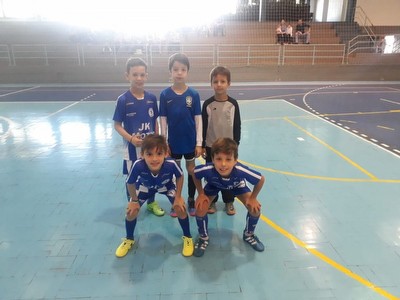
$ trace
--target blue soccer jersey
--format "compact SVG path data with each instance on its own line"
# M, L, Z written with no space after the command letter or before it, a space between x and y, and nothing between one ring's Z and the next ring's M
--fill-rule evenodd
M158 109L156 96L148 92L144 91L144 98L139 100L130 93L132 92L128 91L118 97L113 118L114 121L122 123L125 130L132 135L139 135L143 138L149 134L155 133L156 123L158 116ZM134 145L125 140L124 141L124 159L134 161L138 159L137 149Z
M161 92L160 97L160 117L166 117L168 130L167 133L168 142L173 154L185 154L194 152L196 145L196 129L195 116L201 116L201 106L199 93L194 89L189 87L182 95L177 95L170 86Z
M175 189L174 178L180 178L183 174L181 169L173 159L167 158L164 162L158 174L153 176L144 159L140 159L135 161L127 178L127 183L132 184L136 183L139 188L142 186L149 190L156 191L160 193L164 193L172 189Z
M204 190L205 194L209 196L215 195L221 190L231 190L234 195L240 195L247 192L251 191L247 185L247 181L254 186L260 181L262 177L261 173L251 169L241 163L237 162L232 171L229 178L222 177L216 170L212 163L208 163L204 165L199 165L195 167L194 174L196 178L200 180L204 178L205 183Z

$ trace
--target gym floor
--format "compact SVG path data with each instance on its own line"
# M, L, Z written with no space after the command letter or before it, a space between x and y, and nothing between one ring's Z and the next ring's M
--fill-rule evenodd
M217 213L209 216L210 244L204 257L182 257L181 252L181 231L177 221L168 215L157 217L142 209L136 231L137 242L125 258L116 258L114 252L125 232L123 219L126 202L122 169L122 140L113 128L112 116L116 97L127 89L126 85L79 86L29 85L0 85L0 291L2 300L39 299L202 299L212 300L260 299L338 299L400 299L400 82L316 83L298 82L277 84L248 83L231 85L230 95L239 100L242 118L242 136L238 159L264 174L266 182L259 196L262 206L262 216L255 231L267 249L259 254L243 243L241 235L245 224L246 209L235 200L236 216L227 216L219 200ZM212 95L211 87L200 84L192 84L199 91L203 100ZM167 199L160 194L157 199L166 212L171 208ZM166 85L152 84L147 89L157 95ZM192 235L196 237L197 230L195 220L190 218Z

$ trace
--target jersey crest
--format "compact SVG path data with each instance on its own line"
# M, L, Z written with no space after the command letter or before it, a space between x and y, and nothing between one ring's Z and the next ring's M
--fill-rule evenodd
M154 117L154 112L153 108L149 108L148 113L150 117Z
M191 96L187 96L186 99L186 106L188 107L192 107L193 101L192 97Z

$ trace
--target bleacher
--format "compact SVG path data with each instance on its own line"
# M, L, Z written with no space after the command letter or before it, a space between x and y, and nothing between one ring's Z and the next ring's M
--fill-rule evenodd
M186 30L177 44L172 44L167 40L158 45L154 42L143 51L132 51L129 45L120 45L118 52L104 52L102 47L110 43L110 33L98 34L94 40L90 32L53 22L24 21L9 22L0 22L0 78L4 83L19 80L22 71L28 83L40 73L43 81L79 82L83 80L88 81L88 74L100 74L93 77L93 81L120 81L124 64L129 56L142 56L148 62L153 74L157 73L163 78L169 78L166 67L168 58L173 52L182 51L188 54L192 64L197 70L202 69L207 73L213 65L220 64L233 68L242 67L255 67L329 65L353 64L358 65L400 65L399 56L385 57L376 53L357 53L345 58L345 47L333 23L327 23L311 22L311 45L277 45L275 31L278 23L274 21L259 22L255 21L226 21L224 35L214 36L212 29L208 35L198 29ZM375 31L382 34L388 30L392 32L398 29L391 27ZM12 49L14 61L10 62L10 49ZM150 55L147 51L153 49Z
M70 42L70 38L74 30L73 28L64 24L56 22L36 21L16 21L8 20L6 21L0 21L0 43L9 44L33 44L56 43L66 43Z
M36 44L69 43L78 36L88 36L92 33L90 31L76 28L55 22L31 21L2 21L0 24L0 31L1 43L8 44ZM214 36L211 27L208 36L196 28L189 31L182 37L181 42L186 43L201 43L214 44L218 43L227 44L276 44L276 38L275 29L279 23L271 21L262 22L249 21L227 21L225 24L225 36ZM336 32L331 23L311 23L312 29L311 34L312 44L339 44L340 38L336 36ZM109 33L103 35L104 40L109 39ZM102 36L98 34L97 39L101 43ZM296 23L290 24L295 28Z
M212 27L210 30L210 34L208 35L194 31L186 36L183 42L188 43L205 43L214 44L218 43L223 44L276 44L276 28L279 23L269 21L265 22L245 21L231 21L225 23L225 36L218 35L214 37ZM335 31L331 23L311 23L311 44L339 44L340 40ZM296 23L292 23L292 27L295 28Z

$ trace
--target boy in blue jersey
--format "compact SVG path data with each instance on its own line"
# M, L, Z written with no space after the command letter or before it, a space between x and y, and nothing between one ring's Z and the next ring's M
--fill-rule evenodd
M156 96L144 90L144 85L147 79L147 65L141 58L131 58L127 60L125 77L130 84L130 89L118 97L113 118L115 130L123 137L124 141L123 174L127 175L134 161L138 159L140 155L140 148L144 137L148 134L159 133L157 118L158 118L158 109ZM147 202L147 209L157 216L163 216L165 212L153 198ZM129 200L129 195L127 190L127 196Z
M208 229L208 218L207 211L210 203L221 190L230 190L244 205L248 211L246 218L246 225L243 234L243 240L255 250L260 252L264 251L264 245L254 233L260 214L261 205L257 199L257 196L261 190L265 181L265 177L258 172L247 167L237 161L238 157L238 147L235 141L230 138L218 138L213 144L211 148L211 153L212 163L196 166L194 172L194 180L198 193L195 206L196 208L196 220L198 228L199 237L195 245L194 256L198 257L203 256L209 242ZM253 191L248 187L247 182L253 185ZM205 187L202 186L201 179L205 180Z
M170 156L176 160L179 165L183 156L186 162L186 169L188 173L188 192L189 196L188 200L189 212L191 216L195 216L194 197L196 188L193 182L192 176L195 165L195 158L202 154L202 126L200 97L198 92L194 89L186 85L186 80L189 71L190 65L188 57L181 53L176 53L169 58L169 69L173 81L173 85L163 90L160 95L160 116L161 134L167 137L170 151ZM172 209L170 215L176 218L176 212Z
M183 174L181 169L174 160L166 157L168 153L168 146L164 137L157 134L150 134L145 137L141 145L141 159L134 162L127 179L127 188L129 192L130 198L126 211L125 228L126 226L126 237L117 249L115 253L117 257L122 257L126 255L134 243L134 231L136 226L138 213L141 207L147 200L152 198L157 193L166 195L178 216L178 220L183 232L183 243L182 256L191 256L194 250L192 237L190 231L189 218L186 209L185 202L181 194L183 183Z

